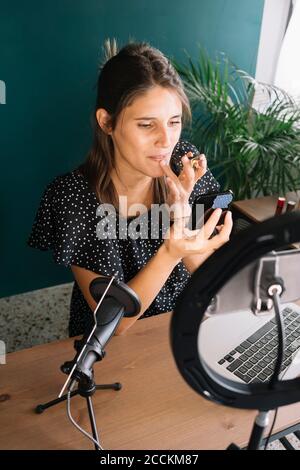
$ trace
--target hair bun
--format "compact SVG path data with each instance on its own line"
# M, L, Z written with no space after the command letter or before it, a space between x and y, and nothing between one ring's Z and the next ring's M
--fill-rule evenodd
M111 38L106 38L103 45L102 46L103 58L99 68L101 69L105 64L107 62L112 58L118 54L119 49L116 38L109 39Z

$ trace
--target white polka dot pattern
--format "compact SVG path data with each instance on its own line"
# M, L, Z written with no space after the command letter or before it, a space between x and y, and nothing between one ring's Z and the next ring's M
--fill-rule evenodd
M147 263L156 252L163 241L161 231L159 230L160 238L148 239L112 239L101 240L96 235L96 226L100 219L96 215L96 211L99 204L95 194L89 189L88 182L76 169L71 172L57 177L47 186L38 209L30 237L27 242L29 246L43 250L52 250L54 262L67 266L77 265L100 274L109 275L118 272L118 279L127 283ZM182 261L174 269L162 289L141 318L173 310L177 298L190 276ZM82 334L92 318L92 313L76 282L74 284L70 307L69 336ZM201 194L218 191L219 185L209 170L196 184L190 198L190 203ZM178 173L181 167L180 158L190 150L195 155L199 153L195 146L186 141L180 140L175 147L171 159L173 170ZM149 224L151 211L145 215L145 223Z

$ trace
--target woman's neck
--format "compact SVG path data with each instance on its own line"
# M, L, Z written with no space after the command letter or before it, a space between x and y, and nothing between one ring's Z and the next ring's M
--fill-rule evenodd
M132 204L144 204L149 210L153 201L153 195L154 179L140 174L138 175L126 174L126 172L119 173L119 171L113 170L111 174L111 178L116 191L118 196L125 196L127 204L128 210ZM125 215L128 216L128 213Z

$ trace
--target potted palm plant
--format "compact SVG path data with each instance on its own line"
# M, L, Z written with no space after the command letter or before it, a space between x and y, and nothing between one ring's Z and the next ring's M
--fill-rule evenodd
M208 156L210 167L221 181L224 189L233 189L236 199L243 199L272 194L284 194L288 191L294 191L300 188L300 109L293 99L283 91L273 86L260 83L243 71L234 66L224 54L220 54L212 61L204 50L200 49L199 58L196 62L187 54L187 63L181 64L173 59L171 60L182 79L191 102L193 117L193 125L186 132L189 139ZM269 98L263 109L258 111L254 106L254 99L258 91Z

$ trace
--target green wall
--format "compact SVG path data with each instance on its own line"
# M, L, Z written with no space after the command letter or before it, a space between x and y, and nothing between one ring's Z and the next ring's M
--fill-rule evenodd
M193 56L197 53L197 44L201 44L212 54L216 51L224 51L238 66L254 75L264 0L45 0L12 1L0 0L0 79L6 83L6 104L0 106L0 146L1 152L0 193L1 230L0 234L1 268L0 297L6 296L70 281L72 277L70 271L64 267L55 265L50 253L32 249L25 245L43 189L55 176L70 170L82 161L89 147L91 138L90 117L94 105L97 68L101 55L101 44L106 37L115 37L124 44L130 36L139 41L145 39L169 55L182 60L184 48Z

